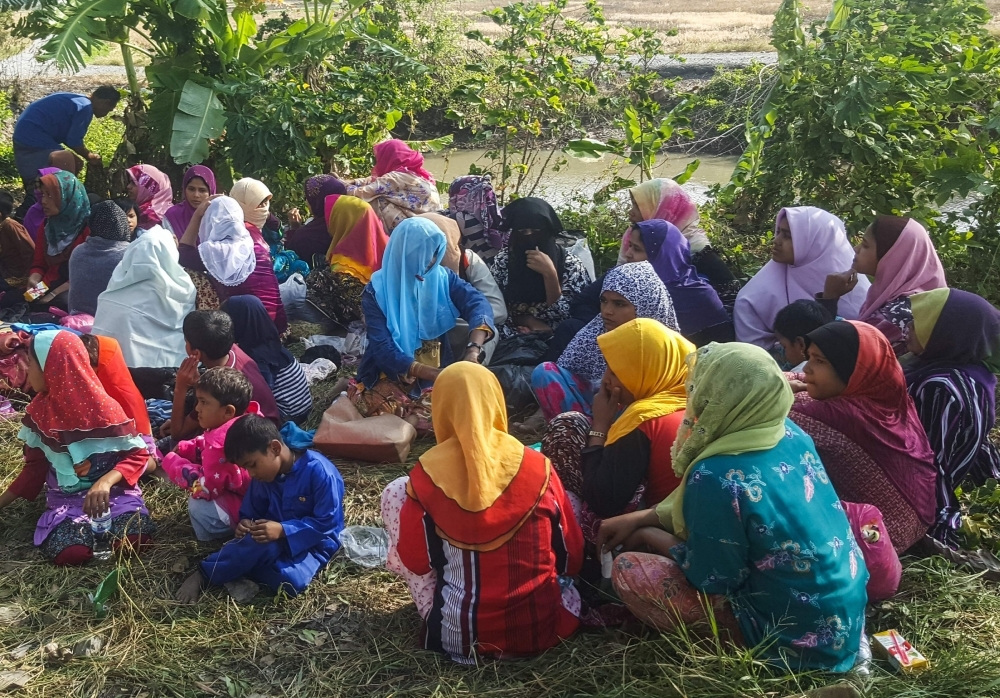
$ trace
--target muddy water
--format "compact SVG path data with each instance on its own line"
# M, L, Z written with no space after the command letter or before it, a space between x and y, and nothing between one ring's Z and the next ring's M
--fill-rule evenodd
M638 171L620 160L607 156L599 162L586 162L570 157L558 172L546 172L535 195L546 197L554 205L564 205L582 197L588 200L599 189L607 184L615 174L616 167L618 176L638 180ZM439 181L449 181L468 173L471 164L484 168L491 164L483 150L452 150L426 156L425 165ZM705 156L698 159L702 162L685 187L698 202L704 201L707 190L711 185L728 181L737 161L736 157ZM671 177L681 173L694 158L665 154L658 159L653 174L657 177Z

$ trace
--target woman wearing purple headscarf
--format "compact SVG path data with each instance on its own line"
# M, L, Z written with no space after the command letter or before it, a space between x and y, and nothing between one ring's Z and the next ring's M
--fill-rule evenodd
M668 291L673 303L681 333L698 348L712 342L729 342L735 339L733 325L715 289L700 277L691 261L689 242L675 225L663 220L649 220L635 225L631 228L625 256L627 264L648 260Z
M165 216L170 228L178 238L182 237L197 208L212 195L216 194L216 181L214 173L210 168L202 165L196 165L191 167L186 171L182 181L183 201L168 208Z
M344 182L329 173L310 177L305 184L305 197L312 217L309 221L294 228L287 232L284 243L285 248L293 251L312 268L324 266L326 256L332 240L325 216L325 201L328 196L337 195L345 195L347 191ZM296 210L290 213L291 225L301 218ZM318 264L313 264L316 254L323 258Z

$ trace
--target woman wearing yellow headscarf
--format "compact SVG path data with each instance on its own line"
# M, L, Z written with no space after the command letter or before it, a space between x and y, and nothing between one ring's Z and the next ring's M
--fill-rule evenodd
M586 539L594 541L602 519L661 502L681 482L671 467L670 450L682 420L685 406L686 357L695 351L695 346L679 334L653 319L639 317L597 337L597 343L608 365L594 401L592 422L580 412L565 412L552 419L543 441L542 451L550 457L569 491L582 498L581 522Z
M388 567L405 578L424 623L423 648L444 652L460 663L475 662L475 656L503 658L538 654L576 631L581 600L572 585L562 590L558 576L578 574L582 561L583 539L568 498L548 459L508 434L505 401L498 381L488 369L470 362L460 362L443 369L435 383L432 416L437 444L423 455L407 477L391 482L382 495L382 516L390 539Z
M793 398L787 381L769 353L758 347L742 343L711 344L691 355L685 418L672 450L674 471L684 478L682 484L655 509L634 512L603 521L597 543L598 550L651 550L619 554L612 571L612 582L621 599L637 617L663 630L707 622L704 594L713 605L715 621L734 641L760 647L760 655L791 671L818 669L840 672L852 669L863 629L868 572L846 514L809 437L787 417Z

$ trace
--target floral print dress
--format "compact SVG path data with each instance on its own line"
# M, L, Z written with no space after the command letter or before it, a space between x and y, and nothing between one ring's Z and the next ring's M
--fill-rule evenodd
M771 450L710 457L697 464L688 474L683 510L690 538L671 552L690 584L702 592L727 596L747 646L763 645L763 657L783 663L792 671L809 668L841 672L852 669L863 629L868 571L843 507L808 436L790 420L786 420L786 437Z
M545 323L554 331L558 324L570 316L570 304L583 288L591 282L588 272L581 261L573 255L567 253L565 257L564 273L560 281L563 294L556 303L548 307L542 303L530 304L522 303L508 304L508 319L499 329L501 339L515 336L517 332L513 319L521 315L530 315ZM508 250L505 248L495 255L492 270L494 278L501 291L505 291L508 283Z

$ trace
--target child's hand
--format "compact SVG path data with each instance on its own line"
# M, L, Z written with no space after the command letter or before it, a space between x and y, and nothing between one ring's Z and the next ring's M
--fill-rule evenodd
M239 522L235 530L235 534L234 534L236 538L241 538L251 531L251 529L254 524L253 520L247 519L243 519L239 521Z
M284 537L284 531L282 526L279 522L264 520L253 522L250 533L255 542L262 543L274 542Z
M186 394L187 390L197 382L199 378L198 370L199 356L190 356L184 359L176 375L175 394Z

